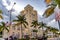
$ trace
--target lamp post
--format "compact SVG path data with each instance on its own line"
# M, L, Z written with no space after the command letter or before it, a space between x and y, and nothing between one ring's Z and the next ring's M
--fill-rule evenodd
M11 18L12 14L11 15L12 11L12 10L14 6L16 4L15 1L11 9L11 10L7 11L10 13L10 17L9 22L10 20L10 27L12 22L11 21L12 16Z
M13 8L16 3L14 3L11 9L11 10L7 11L10 13L9 16L10 14L9 19L10 17L9 22L10 20L9 27L10 25L9 30L9 36L11 36L12 30L11 32L12 28L11 26L12 22L12 19L11 21L12 17L10 16L12 16L11 12L12 14L12 10Z

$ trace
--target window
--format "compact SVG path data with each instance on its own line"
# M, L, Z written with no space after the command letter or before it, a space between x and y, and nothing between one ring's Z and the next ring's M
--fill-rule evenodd
M34 16L36 15L32 13L33 17Z
M18 27L17 30L20 30L20 27Z

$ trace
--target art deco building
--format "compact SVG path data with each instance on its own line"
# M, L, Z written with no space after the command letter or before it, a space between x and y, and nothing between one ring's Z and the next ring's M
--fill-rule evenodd
M35 10L34 9L31 5L28 4L26 7L23 8L25 9L20 12L21 14L19 15L25 15L26 21L28 22L27 31L28 29L28 34L31 35L31 27L32 23L31 25L32 21L36 20L34 21L36 21L38 17L37 16L37 11Z
M25 15L26 21L27 21L29 25L27 27L29 28L30 27L33 20L37 20L37 11L35 10L34 9L31 5L28 4L24 9L24 10L20 12L22 14L20 15Z
M26 30L24 27L23 33L26 34L32 35L31 34L31 24L33 20L37 20L38 16L37 18L37 11L35 10L34 9L31 5L28 4L26 7L23 8L25 9L20 12L20 15L25 15L26 20L28 23ZM20 26L13 27L15 26L13 24L8 35L14 35L20 38L21 36ZM6 34L5 33L5 35L6 35ZM5 36L4 35L4 37L5 37Z

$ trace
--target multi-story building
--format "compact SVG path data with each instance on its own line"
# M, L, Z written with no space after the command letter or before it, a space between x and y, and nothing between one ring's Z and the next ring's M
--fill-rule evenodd
M25 9L20 12L20 15L25 15L26 20L28 23L27 28L23 30L24 35L25 34L27 34L31 35L31 25L33 24L31 24L33 20L37 20L38 16L37 18L37 11L35 10L34 9L31 5L28 4L26 7L23 8ZM13 27L10 27L10 31L8 35L7 36L10 35L8 36L12 35L15 35L20 38L21 36L20 26L18 26L14 27L14 25L12 25ZM4 32L4 38L6 35Z
M34 20L37 20L37 11L33 9L33 7L32 6L28 4L24 9L24 10L20 12L22 14L20 15L25 15L26 21L27 21L29 25L26 27L30 27L31 26L31 22Z
M28 22L27 31L28 29L28 34L31 35L31 29L32 21L36 20L34 21L36 21L38 17L37 16L37 12L38 11L34 10L34 8L30 5L29 4L24 8L25 9L20 12L22 14L20 15L25 15L26 21Z

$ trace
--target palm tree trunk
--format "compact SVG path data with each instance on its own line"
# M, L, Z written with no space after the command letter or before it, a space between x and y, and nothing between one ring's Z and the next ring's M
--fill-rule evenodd
M22 25L21 23L21 38L23 38L23 34Z
M37 37L37 31L36 33L36 39ZM35 29L36 29L36 28L35 27Z
M42 28L42 35L44 33L43 26Z

